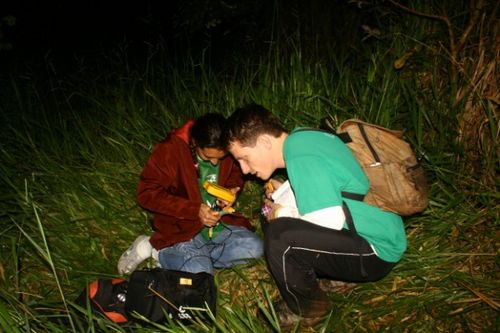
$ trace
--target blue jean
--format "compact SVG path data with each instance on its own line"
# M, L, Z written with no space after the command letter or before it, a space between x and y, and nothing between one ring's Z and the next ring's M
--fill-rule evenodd
M259 238L256 234L245 228L239 226L225 225L225 228L215 237L207 242L199 232L192 240L184 242L178 243L172 246L161 249L158 254L160 266L167 269L191 272L193 273L206 272L213 275L215 268L220 268L229 267L234 265L247 263L249 259L255 259L263 256L263 240Z

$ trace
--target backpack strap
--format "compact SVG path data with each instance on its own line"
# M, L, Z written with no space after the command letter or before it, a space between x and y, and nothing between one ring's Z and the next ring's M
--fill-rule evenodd
M330 132L335 135L339 137L345 144L352 142L352 138L350 136L348 132L344 132L338 133L334 127L331 123L328 118L322 118L320 121L320 129ZM375 161L371 166L376 166L382 164L378 154L370 142L367 134L364 127L363 123L357 123L358 128L362 137L370 151Z
M351 192L343 191L341 191L341 195L344 199L345 198L358 201L364 201L365 195Z
M325 117L320 120L320 130L322 130L330 133L335 135L341 139L345 144L352 142L352 138L350 136L348 132L337 133L336 129L334 127L331 123L329 119Z
M359 123L358 123L358 127L361 134L374 159L375 161L376 162L369 166L376 166L381 164L380 158L372 145L369 140L364 127L363 124Z
M362 237L357 233L350 210L344 200L343 203L342 207L348 227L350 232L354 238L355 239L362 239ZM361 276L366 278L368 275L364 267L363 260L363 255L360 247L358 250L359 253L360 265Z
M346 144L353 141L348 132L337 133L335 129L331 125L326 118L321 120L321 124L319 129L313 128L300 128L295 130L294 133L305 131L316 131L329 133L334 135L338 137ZM364 201L365 195L351 192L342 191L341 193L342 197L353 200L360 201ZM360 126L360 131L362 131L362 135L377 161L379 161L378 156L375 151L371 145L361 124L357 124Z
M352 142L352 139L348 132L343 132L341 133L334 133L334 135L335 135L341 139L345 144Z
M337 133L336 131L326 119L322 119L320 129L308 128L302 128L294 131L296 132L305 131L309 130L324 132L335 135L341 139L346 144L353 141L352 140L348 132ZM344 200L342 207L349 230L352 235L355 239L363 239L357 232L354 223L350 210ZM342 191L341 193L342 197L349 199L360 201L364 200L365 195L350 192ZM359 124L362 135L377 161L379 162L378 156L368 140L367 136L361 124ZM358 249L360 261L360 269L362 277L367 277L368 275L364 267L363 262L363 256L360 248Z

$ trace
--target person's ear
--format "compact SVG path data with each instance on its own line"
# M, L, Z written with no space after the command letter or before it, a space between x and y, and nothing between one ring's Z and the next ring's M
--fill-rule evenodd
M262 134L257 138L257 142L263 147L268 150L271 149L272 145L271 137L270 136L266 134Z

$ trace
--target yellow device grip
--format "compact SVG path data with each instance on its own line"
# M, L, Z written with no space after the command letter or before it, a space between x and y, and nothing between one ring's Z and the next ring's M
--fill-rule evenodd
M231 204L235 201L236 197L236 195L234 194L228 189L216 184L207 181L203 184L205 189L209 194L214 196L219 199L227 202Z

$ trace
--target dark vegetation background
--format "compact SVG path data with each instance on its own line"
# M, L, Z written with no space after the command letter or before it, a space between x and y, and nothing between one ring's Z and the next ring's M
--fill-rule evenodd
M381 281L331 295L337 307L319 331L387 331L498 332L499 289L498 228L499 215L498 174L499 166L498 121L499 1L293 0L259 1L255 0L155 1L26 1L3 1L0 5L0 118L0 329L7 332L36 331L68 332L147 330L178 332L278 332L270 303L278 295L263 262L218 272L219 308L216 320L184 327L171 323L155 327L144 322L131 328L118 327L72 304L88 282L96 278L116 276L116 260L139 233L148 233L148 215L135 204L136 179L152 148L171 129L191 117L214 111L228 115L236 108L252 100L271 108L289 128L298 125L314 126L327 115L335 122L354 117L402 130L422 158L431 187L431 202L426 212L405 219L409 240L409 251L393 272ZM237 207L251 218L257 227L261 183L250 178Z

